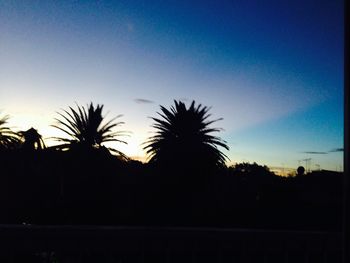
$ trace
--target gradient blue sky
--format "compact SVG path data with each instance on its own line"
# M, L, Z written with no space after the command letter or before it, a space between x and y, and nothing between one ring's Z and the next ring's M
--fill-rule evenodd
M210 107L213 118L224 117L215 125L224 128L220 136L228 142L231 151L225 152L233 162L252 161L271 166L297 167L299 159L312 158L312 168L318 163L323 169L342 170L343 152L328 152L343 147L343 1L312 1L308 0L280 1L48 1L33 1L0 0L0 108L3 114L11 114L11 125L17 129L37 128L44 137L57 136L57 131L50 126L57 111L76 103L84 105L91 101L104 104L111 117L120 114L125 124L122 128L133 133L125 140L130 144L114 146L131 156L143 157L144 153L140 145L152 132L150 116L155 116L160 105L171 106L173 99L192 100ZM141 102L136 99L150 100L154 103Z

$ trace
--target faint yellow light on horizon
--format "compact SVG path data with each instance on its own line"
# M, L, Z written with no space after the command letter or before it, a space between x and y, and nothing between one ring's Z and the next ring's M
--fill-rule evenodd
M119 139L127 142L127 144L115 142L106 144L106 146L111 147L119 151L120 151L132 159L137 160L144 162L146 162L146 154L144 150L143 149L143 144L145 140L142 136L136 136L131 135L130 137L125 137L117 138Z

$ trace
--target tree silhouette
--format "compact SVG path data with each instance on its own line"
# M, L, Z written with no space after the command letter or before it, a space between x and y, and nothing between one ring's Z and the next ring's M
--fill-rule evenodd
M40 135L36 129L32 128L31 128L26 131L20 131L19 134L21 136L22 144L21 148L29 150L41 150L46 148L46 147L41 135Z
M149 156L151 163L159 163L165 165L172 164L196 168L205 167L224 167L227 156L218 149L218 146L229 149L225 142L218 137L211 135L214 132L218 132L222 129L208 127L213 123L222 119L210 120L207 119L211 116L208 112L210 108L204 107L200 104L197 107L194 100L188 109L183 102L174 100L175 105L169 110L160 105L161 113L157 113L163 118L151 118L156 122L151 126L158 130L156 134L148 139L144 148Z
M297 169L297 175L299 176L304 175L305 171L305 168L303 166L299 166Z
M249 174L262 176L265 175L274 175L274 173L270 171L270 169L265 165L260 165L255 162L251 163L247 162L242 162L244 163L238 163L231 167L232 171L235 172L242 174Z
M14 132L6 125L9 118L9 116L7 115L1 118L0 119L0 149L10 149L15 148L19 141L19 136Z
M125 131L113 131L114 128L125 123L123 122L115 122L116 119L123 115L119 115L103 124L105 117L102 116L103 105L98 104L95 108L92 102L87 108L77 105L77 110L76 110L69 106L70 111L63 110L64 113L58 113L62 119L55 118L59 125L51 125L54 127L62 131L71 138L55 137L55 139L64 143L54 147L63 150L75 148L83 148L98 149L105 148L102 143L111 142L118 142L126 144L126 142L118 139L115 137L127 135ZM121 152L115 149L108 147L107 149L120 155L126 158L126 156Z

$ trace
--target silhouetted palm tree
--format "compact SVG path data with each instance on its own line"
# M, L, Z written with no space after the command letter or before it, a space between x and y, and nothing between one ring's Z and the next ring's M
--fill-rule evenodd
M218 149L218 146L228 150L229 148L224 141L218 137L211 135L214 132L218 132L222 129L208 127L213 123L221 119L211 120L213 121L206 120L212 115L208 114L209 108L203 107L200 103L197 107L194 100L188 109L182 101L177 102L175 99L175 106L171 106L170 110L160 105L161 113L157 113L163 118L152 118L155 122L152 127L157 129L156 135L150 137L146 144L145 149L150 158L150 162L162 163L166 165L170 164L179 165L202 166L206 167L209 165L217 167L224 166L227 156Z
M9 116L7 115L1 118L0 119L0 149L10 149L15 148L18 144L19 140L19 136L14 132L6 125L9 118Z
M21 136L22 144L21 148L29 150L42 150L46 148L45 144L42 137L35 128L31 128L26 131L20 131L19 134Z
M113 131L114 128L125 123L123 122L115 122L116 119L123 115L119 115L107 122L103 124L105 117L102 116L103 105L98 104L95 108L92 102L87 108L77 105L77 110L76 110L69 106L70 111L63 110L65 114L57 113L63 118L61 119L55 118L59 125L51 125L54 127L62 131L71 138L55 137L58 140L64 143L54 147L61 149L71 149L75 147L93 148L98 149L105 147L101 144L108 142L118 142L126 144L126 142L118 139L115 137L127 135L125 131ZM126 157L123 153L112 148L108 148L110 151L115 152L124 157Z

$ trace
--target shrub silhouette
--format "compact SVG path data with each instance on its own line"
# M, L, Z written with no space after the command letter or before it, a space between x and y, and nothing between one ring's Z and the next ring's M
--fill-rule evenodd
M45 144L42 137L35 128L31 128L25 131L20 131L19 134L21 138L22 142L21 148L28 150L41 150L46 148Z

